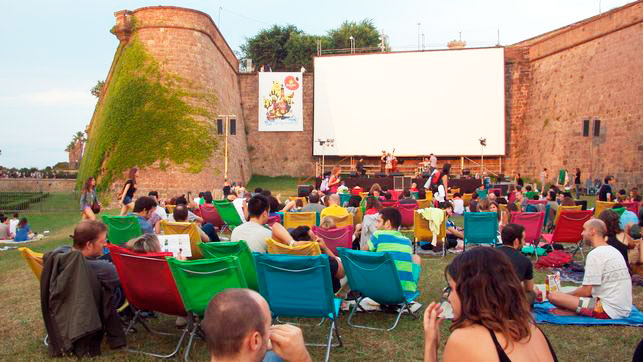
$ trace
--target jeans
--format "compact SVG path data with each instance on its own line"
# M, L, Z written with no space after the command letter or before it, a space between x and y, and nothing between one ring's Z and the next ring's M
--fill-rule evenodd
M202 225L201 229L207 234L210 240L210 242L216 242L220 241L215 228L211 223L207 223L203 225Z

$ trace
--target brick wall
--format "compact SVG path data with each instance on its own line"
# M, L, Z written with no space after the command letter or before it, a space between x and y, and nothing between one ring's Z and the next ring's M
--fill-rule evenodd
M29 178L19 179L7 178L9 179L0 178L0 191L5 192L9 191L36 192L71 192L75 191L76 179L33 179Z
M238 75L242 95L243 115L247 123L249 153L253 172L257 174L271 176L287 175L301 177L315 175L314 165L315 159L312 155L313 129L313 100L314 78L312 73L304 73L303 82L303 114L304 130L297 132L258 132L258 73Z
M213 119L197 117L199 121L215 124L217 115L235 115L237 122L237 135L229 136L228 179L247 182L252 174L247 148L246 137L243 131L245 127L241 105L241 94L237 77L238 61L209 16L204 13L189 9L159 6L141 8L124 14L136 18L134 32L123 41L135 36L142 42L147 52L159 62L163 70L189 80L193 91L213 93L217 96L217 105L203 104L201 100L185 99L190 103L207 107L214 115ZM224 136L212 135L218 138L218 147L202 172L195 174L184 172L179 166L173 165L166 170L160 170L157 164L139 171L137 178L140 196L150 190L157 190L161 197L170 197L190 191L195 192L218 189L222 187L224 176ZM125 18L122 11L115 13L119 30ZM123 181L118 181L112 186L112 190L120 190Z
M554 170L564 167L569 170L579 167L584 177L603 177L609 174L616 175L618 187L642 186L643 170L640 163L643 158L643 97L643 8L643 2L637 2L521 43L506 49L508 95L508 117L510 121L508 164L511 170L534 176L544 167L548 168L553 179ZM582 137L583 119L601 119L601 134L600 138Z

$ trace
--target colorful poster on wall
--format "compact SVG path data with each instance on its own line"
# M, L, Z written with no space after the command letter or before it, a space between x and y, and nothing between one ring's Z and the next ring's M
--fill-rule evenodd
M258 72L259 76L258 125L258 131L303 131L303 76L301 72Z

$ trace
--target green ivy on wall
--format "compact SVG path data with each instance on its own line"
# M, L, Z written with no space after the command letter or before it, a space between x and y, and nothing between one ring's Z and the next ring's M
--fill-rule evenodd
M182 166L187 172L196 173L200 172L217 146L212 124L196 120L195 116L212 119L209 109L214 109L217 100L214 95L190 91L192 83L177 76L163 72L159 64L145 50L144 45L134 36L128 43L116 51L121 52L116 64L103 102L99 104L79 172L77 186L79 188L87 177L92 176L97 177L97 190L104 191L128 169L135 166L140 168L151 165L158 161L162 169L166 168L170 162ZM185 102L189 98L201 106L193 106Z

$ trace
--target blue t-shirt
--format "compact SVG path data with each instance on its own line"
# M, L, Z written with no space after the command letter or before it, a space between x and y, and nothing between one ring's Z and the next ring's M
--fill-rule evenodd
M28 224L24 226L26 227L21 228L17 227L14 239L14 241L26 241L29 239L28 234L31 232L30 227Z
M137 214L133 213L129 213L128 215L132 216L136 216L139 222L141 229L144 234L154 234L154 229L152 225L143 217Z

